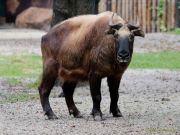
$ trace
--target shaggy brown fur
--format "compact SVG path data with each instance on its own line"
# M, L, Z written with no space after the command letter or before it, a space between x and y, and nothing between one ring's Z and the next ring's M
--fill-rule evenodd
M40 98L43 109L45 113L49 119L53 119L57 118L53 112L50 106L49 101L49 95L54 83L57 78L64 81L64 83L62 87L64 92L66 101L70 114L72 114L76 117L81 117L79 110L76 107L73 100L73 93L77 83L79 81L89 80L90 84L90 88L93 101L93 109L92 113L94 116L102 116L100 108L101 95L100 88L101 80L104 76L108 78L108 84L110 92L111 100L110 110L113 114L113 116L118 117L122 116L119 109L117 105L118 97L119 97L118 92L119 84L123 73L127 67L130 62L130 60L125 64L120 64L117 60L117 41L113 34L106 34L111 33L111 29L108 33L109 27L109 21L113 14L112 21L117 24L120 23L124 26L118 32L119 37L123 38L126 37L125 43L128 40L131 33L126 21L124 21L119 15L115 15L111 12L105 12L97 15L87 15L71 18L57 25L50 30L46 35L42 37L42 42L41 46L43 61L43 74L42 81L39 87ZM127 45L129 49L130 57L132 56L133 43L132 41L131 45ZM131 26L132 28L136 28L135 26ZM138 35L140 31L138 30L137 34ZM123 44L126 46L123 41L122 45Z
M115 63L115 52L114 40L113 36L109 35L105 35L105 32L108 28L108 23L109 19L112 15L112 12L106 12L98 15L88 15L75 17L67 20L55 26L47 35L43 36L42 41L42 50L44 65L48 59L53 59L58 62L59 66L58 76L65 81L72 81L83 80L88 79L88 74L90 70L95 69L98 74L103 77L108 76L114 74L118 74L114 68L116 68ZM123 19L118 16L116 16L114 21L119 21L117 22L126 23Z

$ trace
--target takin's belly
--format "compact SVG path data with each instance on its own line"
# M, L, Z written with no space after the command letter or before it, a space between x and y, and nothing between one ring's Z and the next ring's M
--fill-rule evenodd
M88 72L81 68L73 69L69 70L64 68L60 68L59 71L59 78L63 80L64 81L70 81L68 82L76 81L74 82L80 81L84 81L88 80Z

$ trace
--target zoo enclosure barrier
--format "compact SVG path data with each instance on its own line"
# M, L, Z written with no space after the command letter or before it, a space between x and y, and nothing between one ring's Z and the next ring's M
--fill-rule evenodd
M130 23L135 24L136 24L137 20L139 20L140 24L145 32L154 32L167 31L175 28L176 26L176 13L177 1L179 0L101 0L99 4L99 12L102 12L107 10L112 11L117 13L124 19L129 21Z

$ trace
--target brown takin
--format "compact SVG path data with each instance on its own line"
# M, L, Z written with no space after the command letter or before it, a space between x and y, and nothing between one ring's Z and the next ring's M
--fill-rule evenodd
M69 113L75 115L73 116L77 118L82 117L80 112L75 105L73 98L74 89L79 81L89 81L91 94L93 102L92 114L95 120L102 120L102 113L100 108L101 96L100 85L101 87L101 79L107 76L107 81L109 88L111 101L110 106L110 111L114 117L121 117L122 115L119 109L117 104L119 96L118 90L122 76L124 72L130 63L133 51L133 44L135 36L139 36L144 37L144 33L139 26L135 26L130 24L126 21L116 14L112 12L105 12L97 15L85 15L71 18L62 22L51 29L46 35L42 37L42 41L41 46L43 62L43 74L41 83L39 89L40 98L43 110L49 119L56 119L57 117L52 110L50 106L49 99L49 95L53 87L56 80L57 79L63 80L62 88L65 95L65 98L69 112Z

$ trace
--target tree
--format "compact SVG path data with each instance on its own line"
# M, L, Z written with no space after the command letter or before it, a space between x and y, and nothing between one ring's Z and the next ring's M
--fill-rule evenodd
M53 26L59 22L60 22L71 17L83 14L94 14L98 13L98 6L99 0L54 0L53 7L53 17L51 25Z

